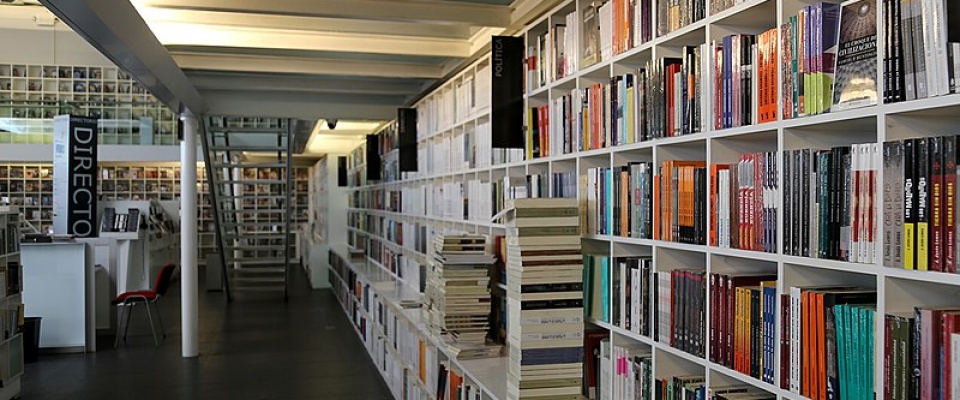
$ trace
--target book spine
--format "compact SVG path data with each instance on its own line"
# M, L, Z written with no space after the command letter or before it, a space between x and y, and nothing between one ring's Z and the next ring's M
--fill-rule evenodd
M957 248L956 243L957 237L956 233L957 219L956 211L957 203L957 198L956 193L957 187L956 164L957 152L957 136L949 136L943 138L943 194L944 236L943 240L944 246L942 253L944 258L943 267L943 272L956 273L956 267L957 259L956 254Z
M931 203L930 188L931 179L930 174L930 140L927 138L920 138L917 143L915 160L917 173L916 185L917 189L916 205L917 209L916 227L916 254L917 260L916 269L921 270L928 270L930 266L929 262L930 234L930 207Z
M944 200L943 185L944 180L943 173L943 164L942 137L929 138L929 165L930 169L929 198L930 207L929 212L930 225L929 230L929 269L936 271L943 271L944 228L943 223L944 215L943 198Z
M917 210L916 165L915 160L917 140L909 139L904 142L904 181L903 196L904 200L903 215L904 219L903 242L903 265L905 269L913 270L917 269L917 241L916 237L917 233Z

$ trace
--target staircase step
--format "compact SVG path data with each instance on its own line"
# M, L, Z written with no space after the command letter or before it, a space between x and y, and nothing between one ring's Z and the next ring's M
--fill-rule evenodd
M237 163L213 163L211 167L218 168L281 168L285 168L288 166L284 163L251 163L239 162Z
M284 134L288 133L288 129L284 127L268 128L255 128L257 127L240 128L216 126L207 126L207 132L213 136L221 137L227 134L243 134L247 133L260 134L271 133Z
M279 283L285 283L286 279L282 276L278 277L267 277L245 276L235 276L231 278L233 282L242 283L262 284Z
M246 266L248 267L236 268L232 268L228 270L228 273L232 275L238 276L242 275L246 276L251 275L282 275L286 273L286 269L282 267L256 267Z
M287 150L286 146L281 147L267 146L249 146L235 145L227 146L217 145L215 146L210 146L208 150L216 152L218 151L229 152L268 152L272 153L277 152L286 152Z
M230 214L230 213L237 214L243 213L262 214L280 214L288 212L286 209L231 209L229 210L220 210L220 212Z
M222 200L231 199L281 199L288 198L291 196L283 195L264 195L252 194L234 195L230 195L218 194L218 199L224 199Z
M262 185L271 184L286 184L286 180L274 179L236 179L234 180L217 180L216 184L232 185L233 184L264 184Z
M231 288L234 290L241 292L285 292L285 285L278 285L260 286L262 285L254 286L245 286L242 285Z

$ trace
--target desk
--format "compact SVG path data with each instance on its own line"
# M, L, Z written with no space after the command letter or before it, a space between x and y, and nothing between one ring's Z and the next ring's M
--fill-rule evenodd
M49 243L22 243L21 248L21 260L23 267L23 301L25 305L25 316L42 316L40 344L40 348L74 351L96 351L96 331L94 301L95 295L94 266L91 252L85 243L69 241Z

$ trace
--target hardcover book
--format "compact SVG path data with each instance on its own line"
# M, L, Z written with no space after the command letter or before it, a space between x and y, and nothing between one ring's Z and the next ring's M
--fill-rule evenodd
M851 0L842 5L840 21L839 44L836 63L836 79L834 87L833 107L840 110L870 106L877 104L877 21L876 0Z

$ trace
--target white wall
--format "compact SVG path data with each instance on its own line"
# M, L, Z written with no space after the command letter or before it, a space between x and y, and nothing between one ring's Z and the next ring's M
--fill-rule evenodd
M327 225L324 230L322 242L316 240L311 231L306 263L312 287L317 288L326 288L330 286L328 280L329 261L328 254L331 245L347 243L347 192L346 188L337 187L337 154L329 154L319 162L324 164L328 171L324 180L320 178L318 174L313 175L314 179L313 184L326 186L325 198L311 198L311 207L319 207L321 202L325 202L327 209Z
M43 7L33 6L0 6L0 62L7 63L80 65L85 66L115 66L110 61L62 22L57 22L52 26L42 26L54 19L53 15Z

